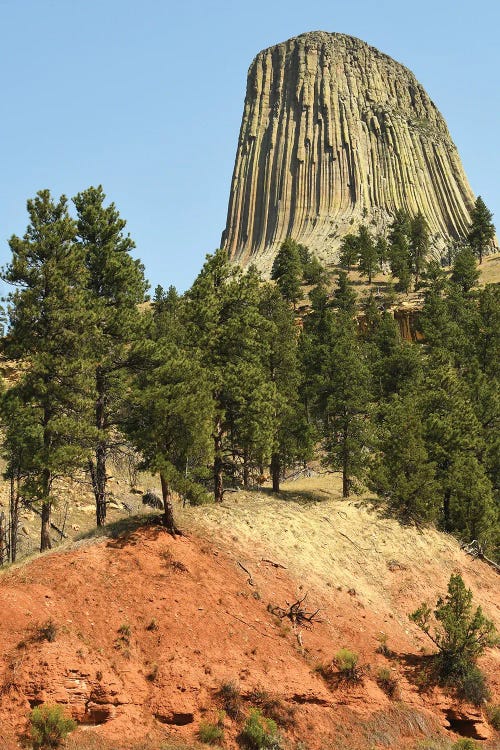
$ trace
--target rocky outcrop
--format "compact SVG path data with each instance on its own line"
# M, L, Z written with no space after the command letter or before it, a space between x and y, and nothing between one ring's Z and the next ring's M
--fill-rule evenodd
M278 247L287 235L308 246L324 259L334 259L342 237L363 222L378 230L386 229L397 207L412 213L423 212L437 246L465 234L474 198L444 119L410 70L360 40L340 34L311 31L258 53L249 70L246 97L230 196L227 224L221 241L231 258L244 264L251 262L268 271Z

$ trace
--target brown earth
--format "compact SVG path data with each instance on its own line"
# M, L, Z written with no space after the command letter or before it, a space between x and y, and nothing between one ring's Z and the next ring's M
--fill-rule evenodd
M452 729L476 738L484 748L500 748L499 737L485 721L481 710L461 704L435 688L417 687L428 660L430 641L408 621L408 615L424 598L432 604L445 589L450 574L458 570L487 614L500 626L497 572L465 554L454 539L434 531L403 527L371 508L367 499L342 500L336 474L289 482L278 501L265 491L231 493L222 505L178 511L185 535L175 540L151 519L131 520L123 533L98 539L85 539L0 573L0 750L17 749L31 707L44 702L63 704L80 725L66 743L71 750L150 749L195 744L200 721L215 722L223 703L217 693L223 684L234 683L242 697L240 718L224 717L226 747L232 748L250 705L266 704L283 725L281 730L289 748L371 750L375 748L412 748L434 736L436 749L459 736ZM320 675L319 665L327 669L341 646L357 651L366 670L363 684L338 687ZM305 596L309 612L320 608L320 621L301 629L270 614L268 605L285 606ZM496 702L500 696L499 651L492 650L481 660ZM397 695L392 701L376 683L378 669L387 667L398 681ZM383 632L390 656L378 653Z

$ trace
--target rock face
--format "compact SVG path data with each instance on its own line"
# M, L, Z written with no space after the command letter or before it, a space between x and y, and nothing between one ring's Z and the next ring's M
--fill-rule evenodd
M245 103L230 196L227 224L221 241L232 259L245 264L251 262L268 272L279 245L288 236L307 245L323 259L335 259L342 236L364 222L374 230L386 230L396 209L403 208L413 215L420 210L426 218L436 246L466 234L474 198L444 119L410 70L360 40L341 34L311 31L258 53L249 70Z

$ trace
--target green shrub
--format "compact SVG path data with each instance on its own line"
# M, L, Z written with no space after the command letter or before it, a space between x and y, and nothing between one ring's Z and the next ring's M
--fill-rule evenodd
M241 715L241 708L242 700L240 690L234 681L230 681L222 684L218 692L218 694L222 701L223 707L228 716L233 719L239 719Z
M258 708L251 709L244 726L239 736L239 740L242 745L249 750L280 750L281 742L276 723L271 719L264 717Z
M385 668L379 668L376 678L376 681L380 688L386 693L389 698L396 698L398 691L398 682L396 677L389 669Z
M491 696L487 685L485 676L477 666L465 663L450 676L449 681L444 680L444 684L453 687L459 698L481 707Z
M216 723L202 722L199 727L198 732L198 739L205 744L214 745L222 744L224 737L224 729L220 720Z
M480 607L473 611L471 590L467 589L460 574L450 576L446 598L438 598L434 614L426 603L409 616L426 634L439 650L435 660L436 678L441 685L454 688L460 697L479 706L489 695L484 676L476 665L477 658L483 653L485 649L498 643L498 636L493 622L484 616ZM431 632L433 613L435 623Z
M56 640L57 632L57 625L50 619L38 628L38 637L41 641L45 640L49 642L53 642Z
M293 726L294 722L295 711L294 707L286 704L278 697L270 694L266 691L261 689L256 689L249 696L251 702L255 707L259 708L266 717L272 719L279 726L284 728Z
M451 750L479 750L477 745L472 739L466 738L462 738L453 744Z
M339 672L339 677L342 682L351 683L357 683L362 681L363 673L363 668L358 666L359 657L356 653L345 648L341 648L335 655L334 660Z
M488 704L486 707L486 715L490 724L495 730L500 731L500 705L496 704Z
M32 744L33 750L49 750L53 748L58 748L60 744L67 734L75 729L77 725L73 720L65 717L61 706L57 705L52 705L44 704L33 709L29 717L30 725L30 729L29 733Z

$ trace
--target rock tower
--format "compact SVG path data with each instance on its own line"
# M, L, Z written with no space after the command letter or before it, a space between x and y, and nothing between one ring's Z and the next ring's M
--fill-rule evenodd
M226 228L221 241L232 259L243 264L253 262L264 271L269 271L279 245L288 236L308 246L324 260L335 260L341 238L364 222L374 230L386 230L396 209L403 208L413 215L421 210L427 221L437 247L466 234L474 198L443 117L412 73L402 65L357 38L335 33L309 32L260 52L250 66L241 128L232 182Z

